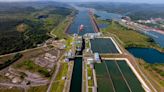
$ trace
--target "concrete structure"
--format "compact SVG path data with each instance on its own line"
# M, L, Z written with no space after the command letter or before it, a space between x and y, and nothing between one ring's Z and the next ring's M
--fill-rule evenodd
M99 54L100 53L94 53L94 59L96 63L100 63L101 61Z
M76 51L81 51L82 47L82 38L83 37L79 36L75 39Z
M12 83L20 83L22 80L18 77L16 77L12 79Z
M70 59L71 59L75 57L75 53L71 50L70 51L66 53L67 58Z
M93 64L94 63L94 59L92 58L87 58L87 64Z
M99 37L101 37L102 33L100 32L96 33L88 33L83 36L84 38L93 39Z

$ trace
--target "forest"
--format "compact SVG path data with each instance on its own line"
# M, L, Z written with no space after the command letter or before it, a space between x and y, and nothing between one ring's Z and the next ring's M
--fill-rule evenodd
M0 3L0 48L0 55L18 51L26 49L35 47L39 44L43 43L46 40L50 38L47 34L49 32L61 22L65 19L67 15L72 14L70 13L74 10L72 8L67 5L63 4L64 3L49 2L43 3L45 2L30 2L28 3L21 2L17 3Z

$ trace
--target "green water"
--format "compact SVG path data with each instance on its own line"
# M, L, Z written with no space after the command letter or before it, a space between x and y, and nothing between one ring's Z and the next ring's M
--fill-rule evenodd
M133 92L145 92L141 85L141 84L130 68L125 61L118 61L106 60L108 61L104 61L100 64L95 64L96 75L98 87L98 92L114 92L115 89L115 92L130 92L131 89L132 91ZM119 72L119 67L122 70L120 71ZM130 90L127 85L128 84L130 88ZM127 83L126 85L125 79L127 82ZM109 75L108 73L107 71L109 71ZM123 78L124 75L125 80ZM120 73L122 72L123 74ZM113 86L112 84L113 81ZM114 90L113 88L114 85ZM107 69L106 67L107 65Z
M105 64L103 63L99 64L95 64L96 75L98 86L98 92L114 92L112 87L112 83L107 72L106 67L105 69Z
M82 84L82 59L80 56L79 58L75 58L73 71L72 80L71 81L70 92L81 92L82 88L81 90Z
M133 92L145 92L141 85L141 84L132 71L125 61L119 61L117 62L122 72L125 77L125 78L127 81L132 91Z
M110 74L113 81L113 82L116 92L130 92L128 86L126 84L125 79L124 81L123 77L120 72L115 62L111 61L105 61L106 64L108 68Z
M104 53L119 53L117 49L111 39L101 38L96 38L92 40L91 41L91 48L93 52Z

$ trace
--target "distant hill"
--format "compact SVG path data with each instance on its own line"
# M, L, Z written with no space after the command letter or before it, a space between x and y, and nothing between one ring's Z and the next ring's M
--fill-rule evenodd
M130 16L133 20L144 19L156 18L159 17L164 18L164 4L140 4L124 3L111 3L107 2L103 3L100 2L96 3L98 2L94 2L90 3L84 3L78 4L79 6L86 7L94 8L98 10L104 10L108 12L121 14L124 15Z
M64 3L60 2L56 2L52 1L53 2L49 1L44 1L40 2L0 2L0 11L8 10L11 9L15 9L15 6L17 8L21 8L32 7L38 9L44 8L47 7L64 7L69 8L70 6Z

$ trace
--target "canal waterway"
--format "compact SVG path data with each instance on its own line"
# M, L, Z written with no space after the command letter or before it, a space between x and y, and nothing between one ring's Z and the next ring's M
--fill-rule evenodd
M68 31L66 31L70 34L72 34L76 33L80 35L84 35L86 33L94 33L94 29L92 24L91 21L88 10L89 9L77 7L75 5L75 7L79 12L76 16L73 23L71 25ZM74 66L72 76L70 90L70 92L81 92L82 90L82 57L76 57L74 60ZM85 48L85 43L83 38L82 49L82 51L76 53L77 55L81 55L84 53L82 53ZM85 26L83 27L85 27L83 31L81 31L80 33L79 28L81 24Z
M140 58L147 62L152 64L157 63L164 63L164 53L158 51L154 49L148 48L128 48L127 50L136 57L139 58Z
M81 92L82 88L82 57L75 57L74 62L74 66L72 76L70 90L70 92ZM83 53L84 48L85 50L85 42L83 38L82 43L82 48L81 49L83 50L76 52L76 55L82 55Z
M77 57L79 58L75 58L74 63L74 65L72 77L70 89L70 92L81 92L82 84L82 57Z
M85 8L77 7L78 6L74 7L79 11L74 20L69 29L67 33L72 34L76 33L80 35L83 35L87 33L94 33L95 32L90 18L89 13L89 9ZM81 24L84 25L84 30L80 32L79 29L79 28Z

